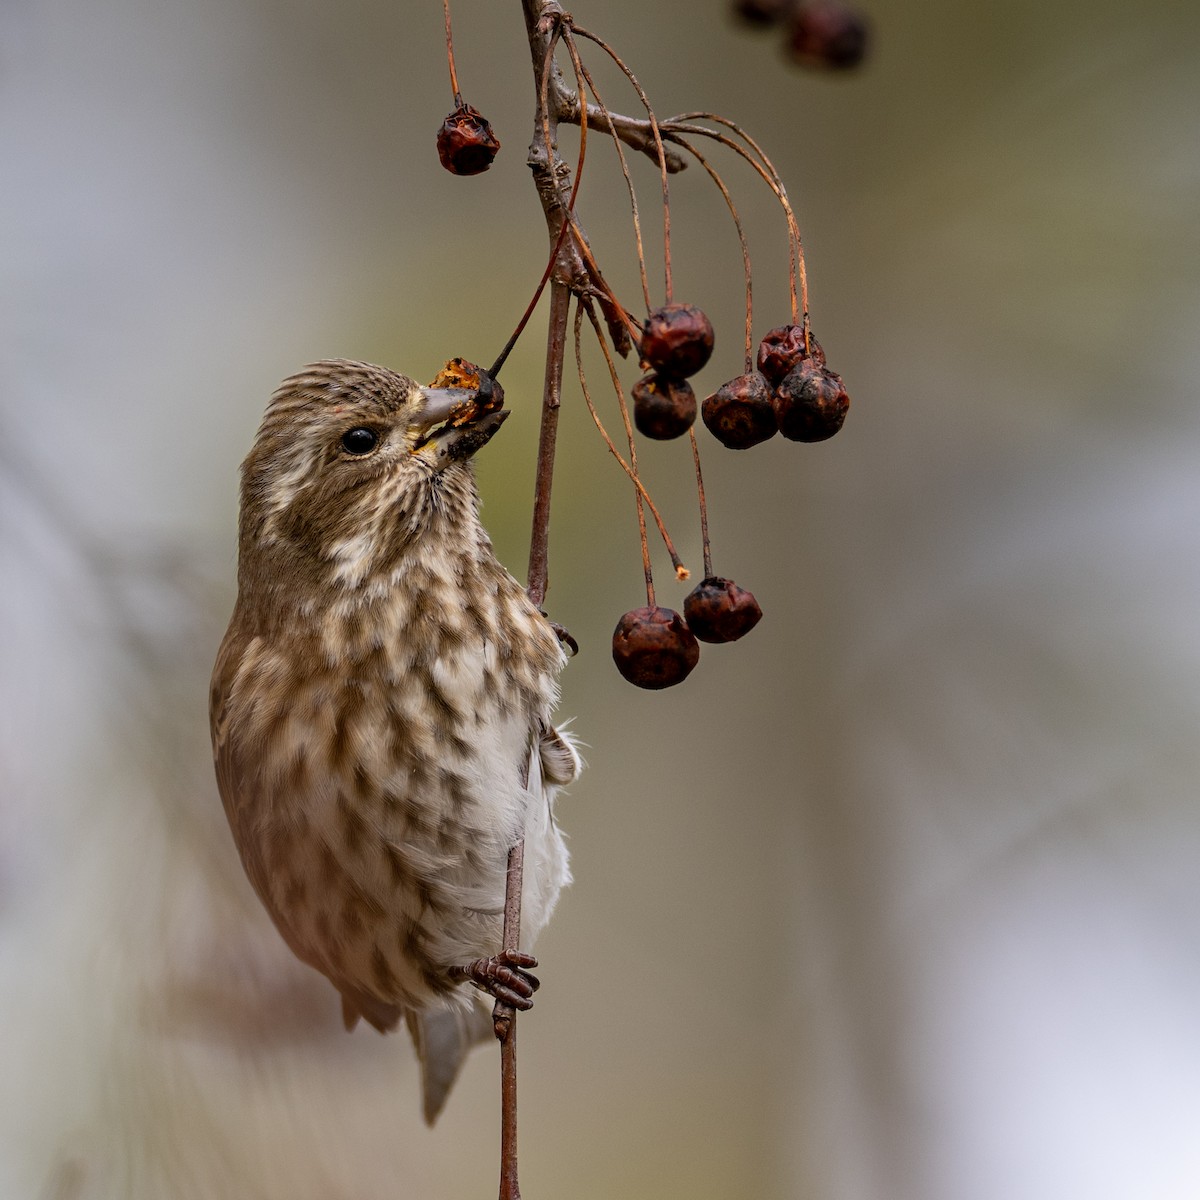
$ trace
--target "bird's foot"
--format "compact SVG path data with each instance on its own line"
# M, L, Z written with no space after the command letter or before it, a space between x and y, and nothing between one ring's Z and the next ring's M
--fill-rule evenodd
M577 641L566 627L555 621L551 620L547 617L548 623L560 643L568 652L568 657L573 657L580 651ZM541 614L546 617L544 610Z
M517 951L504 951L494 956L477 959L465 965L452 967L449 975L457 982L468 982L514 1009L525 1011L533 1006L533 995L540 986L540 981L527 969L537 967L537 959L533 955Z

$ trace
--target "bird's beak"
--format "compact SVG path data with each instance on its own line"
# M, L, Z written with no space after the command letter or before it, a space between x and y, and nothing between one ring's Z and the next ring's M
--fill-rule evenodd
M510 413L502 408L503 394L500 386L480 371L477 386L461 387L423 387L419 389L421 400L413 425L421 437L413 452L427 457L443 466L469 458L491 438Z

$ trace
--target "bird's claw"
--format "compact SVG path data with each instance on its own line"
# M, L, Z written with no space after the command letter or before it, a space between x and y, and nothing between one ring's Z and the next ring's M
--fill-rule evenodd
M550 619L549 624L561 644L569 650L569 657L574 657L579 651L578 643L571 633L562 625Z
M504 951L499 954L475 960L465 965L452 968L450 974L457 982L468 982L514 1009L526 1012L533 1004L533 995L540 986L540 980L527 970L537 966L537 959L533 955L518 951Z

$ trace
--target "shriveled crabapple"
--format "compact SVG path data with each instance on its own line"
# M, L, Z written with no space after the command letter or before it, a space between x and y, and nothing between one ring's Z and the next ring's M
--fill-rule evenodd
M702 581L686 598L684 604L684 616L693 634L702 641L714 643L733 642L748 633L761 619L762 611L752 593L728 579L711 575Z
M679 684L693 670L699 659L699 644L680 614L671 609L657 606L646 606L626 612L620 619L614 632L612 653L617 669L626 680L643 689L659 690Z
M810 360L818 366L825 366L825 353L810 330L806 347L803 324L787 324L770 330L760 342L757 355L757 364L760 371L772 387L776 387L788 373L804 360Z
M865 18L858 12L834 0L814 0L797 5L791 16L785 44L788 55L796 62L804 65L837 69L857 68L865 56L868 42L868 30Z
M786 376L776 389L772 399L781 434L792 441L816 442L828 439L839 431L844 421L850 401L840 376L827 368L805 361Z
M635 425L644 436L657 440L670 440L685 434L695 421L697 405L693 390L687 380L669 378L652 372L635 383L632 389Z
M642 365L672 379L684 379L698 372L709 361L714 345L714 332L710 321L701 309L691 304L669 303L653 310L647 315L639 346L639 354Z
M762 374L756 371L731 379L702 402L701 413L705 426L725 447L739 450L749 448L771 438L779 431L771 399L771 388Z
M469 176L487 171L501 146L490 124L474 106L463 103L447 116L437 134L437 148L440 160L445 169L456 175Z

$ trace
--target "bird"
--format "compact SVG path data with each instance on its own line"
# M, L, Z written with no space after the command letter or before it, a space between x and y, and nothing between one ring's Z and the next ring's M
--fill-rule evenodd
M383 1033L405 1021L420 1059L424 1117L434 1124L469 1048L494 1034L486 996L526 1010L538 985L532 953L501 950L508 850L524 837L523 945L533 945L570 877L567 847L552 810L557 792L577 778L582 764L573 734L551 723L566 655L561 635L499 561L481 521L472 459L508 417L500 387L480 372L475 387L420 386L407 376L363 361L317 361L284 381L273 395L241 472L237 599L215 663L210 694L210 723L218 788L244 871L288 947L338 989L347 1031L361 1019Z

